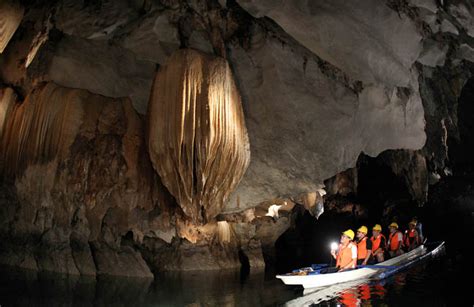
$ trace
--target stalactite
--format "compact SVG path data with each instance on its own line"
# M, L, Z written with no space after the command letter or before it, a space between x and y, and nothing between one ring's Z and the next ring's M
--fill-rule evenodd
M1 99L0 111L4 108L10 109L4 121L2 137L0 141L0 173L11 176L22 172L28 164L43 163L49 161L57 156L64 157L75 137L82 120L83 111L81 103L78 97L79 90L63 88L50 83L30 93L22 104L16 104L12 107L7 105L10 102Z
M230 193L236 188L247 168L250 158L249 142L240 97L229 66L224 59L209 56L193 50L180 50L171 56L167 63L161 67L155 79L149 105L149 131L148 140L151 159L164 184L174 196L186 215L196 222L208 221L219 214Z
M229 223L226 221L218 221L217 224L217 239L220 244L230 243L231 239L231 229Z
M24 9L19 5L17 1L10 1L6 0L4 1L0 1L0 55L4 50L17 29L23 17Z

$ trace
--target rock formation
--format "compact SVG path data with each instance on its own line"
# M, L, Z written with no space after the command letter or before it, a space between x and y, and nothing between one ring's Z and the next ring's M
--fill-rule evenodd
M230 194L238 184L246 170L250 159L248 137L239 93L235 85L231 70L224 59L211 57L192 50L181 50L170 57L166 64L162 66L157 74L150 100L148 114L149 125L148 142L151 159L164 184L175 198L185 214L195 222L209 221L220 213Z
M2 1L0 4L0 55L4 51L7 45L17 29L23 17L24 11L23 7L14 1L8 1Z

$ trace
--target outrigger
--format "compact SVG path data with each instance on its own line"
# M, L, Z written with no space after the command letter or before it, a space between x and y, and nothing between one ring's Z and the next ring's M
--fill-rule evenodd
M439 243L423 244L409 252L380 263L373 265L369 265L359 266L354 269L341 272L328 273L324 273L327 264L319 264L304 268L282 275L275 276L280 279L287 285L300 285L307 289L324 287L342 283L362 280L366 280L370 278L382 279L394 274L407 267L430 256L438 253L444 247L445 241ZM427 247L435 245L435 248L431 250Z

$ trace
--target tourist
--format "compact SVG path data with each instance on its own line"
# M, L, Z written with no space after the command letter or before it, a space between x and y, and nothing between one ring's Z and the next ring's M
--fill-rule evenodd
M421 240L418 232L416 229L417 223L415 220L413 220L408 223L409 229L405 231L404 240L404 246L408 252L418 247L421 244Z
M390 236L389 234L388 244L389 252L390 257L398 256L404 253L402 249L403 245L403 237L402 233L398 230L399 227L397 223L394 222L389 225Z
M384 254L386 247L386 240L385 236L381 233L382 229L381 225L377 224L372 228L372 236L370 240L371 240L372 244L372 253L373 257L376 262L383 262L384 260Z
M367 265L367 264L371 258L372 250L372 241L368 239L367 235L368 231L367 227L365 226L361 226L357 231L357 253L358 255L357 260L357 264L360 265Z
M356 268L357 259L357 246L353 242L355 233L350 229L345 231L341 235L340 244L336 254L336 250L331 250L331 254L336 261L336 267L339 271L343 271Z

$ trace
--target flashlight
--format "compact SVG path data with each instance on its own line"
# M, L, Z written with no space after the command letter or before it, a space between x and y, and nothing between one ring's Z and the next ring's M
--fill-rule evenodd
M338 248L338 244L336 242L332 242L331 245L331 251L336 251Z

